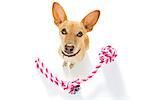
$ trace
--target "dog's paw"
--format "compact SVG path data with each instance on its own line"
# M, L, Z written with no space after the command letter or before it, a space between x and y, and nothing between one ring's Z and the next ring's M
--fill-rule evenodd
M73 63L65 62L63 63L63 67L67 67L71 69L75 66L74 65Z
M74 64L70 63L69 66L71 70L74 66Z
M63 65L63 67L67 67L67 62L64 62Z

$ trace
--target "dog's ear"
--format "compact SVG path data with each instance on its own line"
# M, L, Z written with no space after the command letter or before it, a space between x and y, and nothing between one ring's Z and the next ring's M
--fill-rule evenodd
M81 22L82 22L84 26L87 30L87 32L91 31L92 30L94 25L95 25L98 20L100 15L100 11L98 10L94 10L96 11L93 11L83 18Z
M55 2L54 1L52 9L52 13L54 18L54 23L58 26L63 22L68 19L67 18L67 17L63 8L59 3Z

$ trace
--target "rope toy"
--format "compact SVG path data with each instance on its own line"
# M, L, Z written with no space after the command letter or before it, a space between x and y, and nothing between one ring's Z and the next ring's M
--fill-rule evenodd
M57 86L60 86L64 90L68 91L69 94L75 94L79 91L81 87L80 88L81 83L83 83L87 81L93 77L97 72L99 68L101 68L102 65L105 64L111 63L115 59L117 55L116 50L109 45L101 49L101 52L99 54L99 60L100 60L98 64L90 74L86 77L82 79L79 78L75 80L71 81L66 81L58 79L58 77L54 76L48 69L44 64L38 57L37 60L35 60L37 70L39 70L41 74L43 74L49 81Z

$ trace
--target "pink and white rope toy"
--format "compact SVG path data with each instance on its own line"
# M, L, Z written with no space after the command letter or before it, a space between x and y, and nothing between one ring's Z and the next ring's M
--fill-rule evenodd
M55 86L60 86L64 90L68 91L69 94L76 94L80 89L80 85L85 82L92 78L93 78L93 76L97 73L98 69L102 67L103 64L107 64L113 62L117 55L116 50L109 45L101 49L101 53L99 53L99 60L100 60L97 66L95 66L94 70L86 77L82 79L79 78L75 80L71 81L66 81L59 79L58 78L58 77L53 75L51 71L49 71L47 67L44 64L38 57L37 60L35 60L37 70L38 70L52 83L57 85Z

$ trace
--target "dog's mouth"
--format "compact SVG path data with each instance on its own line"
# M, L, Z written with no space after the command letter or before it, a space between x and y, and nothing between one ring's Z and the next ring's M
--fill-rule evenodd
M76 53L72 54L67 54L61 50L63 55L68 57L72 57L77 55L80 51L82 49L79 49Z

